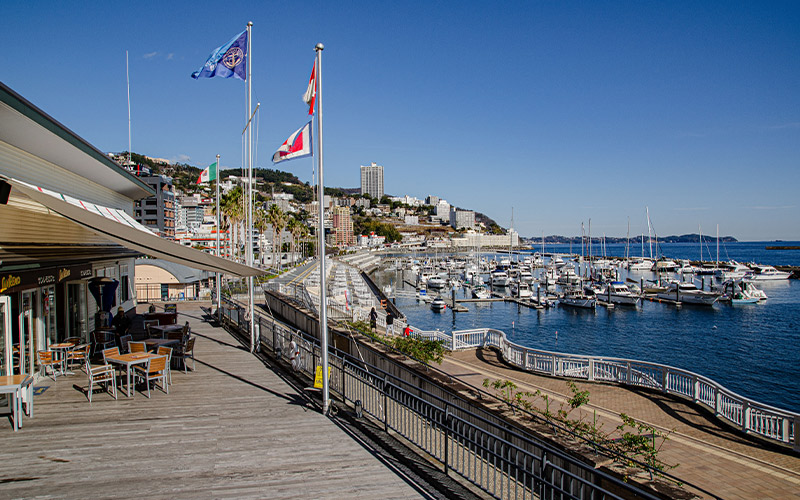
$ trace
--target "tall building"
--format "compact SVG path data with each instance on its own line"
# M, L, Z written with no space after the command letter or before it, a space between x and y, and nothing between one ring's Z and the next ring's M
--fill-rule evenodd
M457 230L463 228L474 228L475 224L475 211L462 210L451 206L450 216L449 216L451 228L452 227Z
M369 194L370 196L379 200L384 196L384 176L383 167L373 162L368 166L361 166L361 194Z
M153 189L155 196L141 200L135 201L134 216L138 222L160 236L169 239L175 239L175 196L173 188L172 178L164 175L139 175L139 178Z
M351 246L354 244L353 225L349 207L335 206L333 209L333 225L335 241L335 245L341 247Z

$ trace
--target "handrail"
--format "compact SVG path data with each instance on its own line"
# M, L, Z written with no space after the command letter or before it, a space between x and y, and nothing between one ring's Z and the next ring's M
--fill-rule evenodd
M733 423L746 433L753 433L773 441L792 444L795 451L800 451L800 438L797 433L800 423L800 414L765 404L737 394L711 379L690 371L662 364L623 358L581 355L534 349L510 342L503 331L489 328L455 331L449 334L438 331L431 332L412 329L412 336L443 341L446 348L453 350L463 350L481 347L496 347L507 362L524 370L551 376L584 379L590 381L612 382L631 386L644 387L687 398L712 410L717 417Z

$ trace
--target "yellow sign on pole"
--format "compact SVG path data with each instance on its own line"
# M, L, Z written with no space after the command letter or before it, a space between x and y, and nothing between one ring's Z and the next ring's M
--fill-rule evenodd
M314 389L315 388L323 389L322 366L316 366L314 385ZM328 379L330 379L331 368L329 365L328 370Z

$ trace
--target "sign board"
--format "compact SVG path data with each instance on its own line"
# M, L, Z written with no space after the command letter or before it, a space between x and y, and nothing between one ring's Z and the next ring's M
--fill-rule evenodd
M164 305L164 311L167 312L177 312L177 304L173 303L167 303L165 304Z
M314 383L314 388L322 389L323 387L322 370L322 366L316 366L315 378ZM331 368L329 365L328 370L328 379L330 379Z

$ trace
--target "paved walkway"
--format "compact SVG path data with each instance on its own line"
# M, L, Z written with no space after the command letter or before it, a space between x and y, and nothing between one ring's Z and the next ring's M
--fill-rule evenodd
M774 445L766 445L724 425L710 413L680 400L660 393L635 390L611 384L576 382L579 389L590 391L590 403L584 413L590 420L596 410L599 421L607 431L615 428L621 421L619 414L624 413L664 431L674 431L659 453L659 458L670 464L681 464L670 472L684 481L697 486L718 497L728 499L779 499L800 498L800 455L779 449ZM456 352L448 357L439 368L475 387L481 387L484 379L513 381L522 390L534 391L538 389L562 401L570 394L564 379L531 374L511 367L500 360L493 349ZM687 488L703 497L713 496Z

